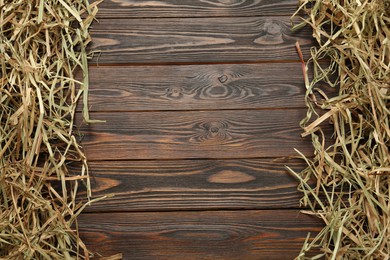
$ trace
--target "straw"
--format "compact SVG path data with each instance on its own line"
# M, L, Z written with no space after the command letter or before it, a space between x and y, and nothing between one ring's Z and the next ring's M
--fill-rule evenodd
M90 5L88 0L0 0L0 122L0 259L89 259L90 253L79 237L77 217L86 205L76 201L79 184L85 184L87 191L88 206L92 201L87 162L74 131L74 123L77 102L82 98L84 102L84 120L89 122L87 97L88 83L88 70L87 57L91 54L85 49L91 40L88 30L97 12L97 1ZM83 73L81 81L76 80L75 74L80 69ZM77 165L81 165L77 171L73 170Z
M318 45L311 48L311 58L305 63L302 58L304 79L313 78L306 83L307 92L305 97L308 110L306 118L302 119L303 136L311 136L315 152L313 158L302 157L307 163L308 167L299 173L289 169L299 182L298 190L304 193L300 203L308 209L303 212L321 218L326 226L315 236L308 236L297 259L390 259L390 155L389 151L390 141L390 129L389 125L390 103L390 0L331 0L327 1L315 0L300 0L298 10L292 17L302 19L299 24L294 25L294 30L307 26L311 27ZM339 94L335 97L329 98L324 94L329 86L337 89ZM334 129L331 137L324 134L324 129L330 126ZM323 95L323 100L314 99L316 91ZM313 75L308 75L308 68L313 68ZM302 57L299 45L297 49Z

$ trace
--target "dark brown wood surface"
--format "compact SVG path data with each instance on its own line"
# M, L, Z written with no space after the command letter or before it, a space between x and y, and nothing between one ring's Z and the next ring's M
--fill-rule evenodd
M109 18L113 19L120 18L134 18L167 17L230 17L280 15L290 16L296 9L298 3L294 0L243 0L236 1L226 0L209 0L205 1L193 0L165 0L161 1L139 0L105 0L100 6L98 16L100 18Z
M193 63L215 63L228 62L232 63L276 61L299 61L295 47L295 42L300 41L303 52L306 56L314 42L310 37L311 31L306 28L297 32L292 32L290 18L281 16L261 17L198 18L180 18L148 19L103 19L92 28L93 48L101 51L100 55L96 55L94 63L135 64Z
M99 22L94 24L92 31L93 49L100 50L91 61L89 105L92 119L106 120L106 122L89 125L81 124L80 109L77 116L84 149L89 160L94 196L115 195L86 208L79 221L81 235L90 249L104 256L123 253L123 259L291 259L297 256L308 232L318 232L322 226L320 220L298 213L300 195L296 190L297 181L285 170L285 164L298 171L306 165L301 161L286 157L297 155L295 148L312 157L310 138L301 138L299 122L305 115L304 95L305 91L301 66L294 44L299 41L306 58L313 43L309 28L292 33L290 17L295 10L296 0L106 0L100 5Z
M299 206L300 195L297 191L294 178L286 173L285 164L297 171L303 169L304 165L301 161L284 158L274 159L219 160L179 160L157 161L99 161L90 163L93 188L93 194L98 197L108 194L115 194L117 196L100 201L85 210L89 212L108 211L157 211L174 210L261 209L295 208Z
M97 120L106 120L105 123L92 124L82 128L81 133L85 134L83 138L86 154L91 161L102 160L153 159L224 158L247 158L293 156L297 154L294 149L300 150L303 154L312 155L312 150L309 138L300 138L301 130L297 123L305 116L305 109L297 109L293 110L240 110L204 111L136 112L104 113L92 113L92 117Z
M103 214L99 213L85 214L80 217L79 223L81 234L91 249L105 256L122 252L125 259L211 259L232 259L237 260L246 259L250 260L269 259L292 259L297 256L308 232L314 233L318 232L321 225L320 221L316 218L301 214L296 210L269 210L255 211L209 211L175 212L127 213L117 213Z
M141 66L119 67L112 66L92 67L90 71L90 111L139 111L166 110L221 109L300 108L305 107L303 98L305 90L301 87L304 84L301 65L297 63L265 63L263 64L228 64L206 65L164 66Z

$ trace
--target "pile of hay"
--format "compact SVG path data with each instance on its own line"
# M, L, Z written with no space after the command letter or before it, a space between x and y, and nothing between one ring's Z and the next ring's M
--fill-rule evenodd
M87 170L86 159L73 132L73 126L77 101L83 96L85 108L87 107L88 73L86 47L90 41L88 29L97 11L97 2L90 4L85 0L0 0L0 130L0 259L60 259L89 258L89 252L79 238L76 219L85 205L76 203L76 194L81 181L88 187L88 199L91 195ZM73 164L81 165L79 171L73 173L68 167ZM82 70L81 82L76 80L75 75L76 70ZM88 110L84 109L84 119L88 121Z
M296 25L294 30L306 25L312 26L314 37L320 46L311 48L311 57L304 67L307 92L306 99L308 110L307 116L301 123L305 135L311 135L315 153L314 159L304 158L309 166L300 173L291 172L300 180L299 189L304 195L301 201L303 205L311 209L305 212L323 219L325 226L315 238L307 239L297 259L309 259L309 255L315 255L314 259L324 258L335 259L390 259L390 253L390 130L389 126L390 104L390 0L299 0L300 8L294 16L300 16L302 23ZM325 145L325 136L323 132L323 124L329 121L334 130L330 146ZM324 83L338 89L337 97L328 98L323 90ZM309 81L308 67L314 67L314 79ZM324 97L322 101L316 98L316 91ZM311 186L313 179L316 184Z

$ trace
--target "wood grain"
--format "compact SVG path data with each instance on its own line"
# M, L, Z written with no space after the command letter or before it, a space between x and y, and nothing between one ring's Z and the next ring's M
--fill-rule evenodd
M109 198L96 203L85 210L89 212L104 211L108 212L121 211L146 211L224 209L261 209L298 208L301 194L297 192L297 181L285 170L285 164L298 171L305 167L301 161L290 160L282 158L276 159L226 160L183 160L161 161L124 161L102 162L90 162L90 169L94 196L99 197L109 194L115 194L115 197Z
M122 64L191 63L258 62L271 61L299 61L295 48L296 41L300 42L303 52L307 56L309 49L314 43L311 37L311 30L306 28L298 32L291 32L291 22L289 17L231 17L229 18L175 18L131 20L125 19L103 19L92 28L93 48L102 51L92 62Z
M292 259L296 257L308 232L317 233L323 225L319 220L305 215L299 214L297 210L269 210L264 211L173 212L145 213L139 213L81 214L79 221L80 230L83 240L91 250L96 251L105 256L119 253L123 253L123 259L233 259L250 259Z
M251 16L282 15L291 16L295 11L297 7L297 1L293 0L241 0L237 1L215 0L200 1L188 0L161 0L157 1L143 0L105 0L99 6L98 18L108 18L112 19L121 18L140 18L163 17L222 17Z
M304 100L305 90L301 65L297 63L271 63L269 64L238 64L173 66L98 67L91 67L90 72L90 86L89 99L90 111L113 111L168 110L219 109L243 109L266 108L305 108Z
M91 60L90 73L91 78L90 95L91 117L108 122L81 127L83 145L90 163L94 196L98 197L113 193L117 196L93 204L81 215L78 223L82 237L90 249L104 256L123 253L123 259L292 259L296 257L308 232L317 233L323 225L319 220L299 213L297 209L300 195L296 190L296 180L285 172L284 164L299 170L305 166L299 161L285 159L284 156L296 155L293 147L310 156L312 152L310 138L301 139L298 123L305 115L303 99L304 89L299 59L295 49L296 40L300 42L305 58L309 58L309 48L314 45L309 27L293 34L289 18L296 8L296 0L156 0L106 0L100 5L99 20L92 28L92 48L102 52Z
M304 117L306 111L302 109L297 110L245 110L233 111L229 110L221 111L170 112L106 113L92 113L92 118L99 120L106 120L106 123L100 123L82 127L81 132L85 135L83 139L83 146L90 161L103 160L150 159L178 159L201 158L240 158L279 157L296 155L295 147L308 156L312 154L310 138L300 138L301 130L297 123Z

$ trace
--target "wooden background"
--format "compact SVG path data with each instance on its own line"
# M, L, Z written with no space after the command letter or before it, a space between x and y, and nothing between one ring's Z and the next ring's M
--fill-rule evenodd
M87 209L80 219L81 234L90 249L106 256L122 252L125 259L292 259L297 255L308 232L317 233L321 227L321 221L299 213L299 194L296 190L296 182L284 169L285 164L298 170L305 166L298 160L287 159L295 154L294 147L310 156L312 152L309 138L302 140L298 123L305 116L303 75L294 44L299 40L306 58L313 43L309 28L292 33L290 17L296 8L296 0L106 0L100 5L99 20L92 29L93 47L102 51L92 60L90 68L90 106L92 118L107 122L81 127L84 148L89 159L93 178L94 197L115 192L116 196L97 203Z

